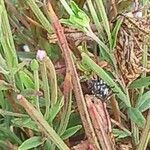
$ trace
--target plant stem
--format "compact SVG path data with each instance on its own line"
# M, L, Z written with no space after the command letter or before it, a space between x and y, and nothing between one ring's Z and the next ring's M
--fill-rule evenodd
M16 117L28 117L28 115L17 113L15 113L8 111L0 109L0 114L3 115L11 116Z
M132 130L134 139L135 146L136 145L140 144L139 143L139 130L137 126L136 127L135 123L132 123L132 127L131 125L133 132ZM148 47L149 46L145 45L143 47L143 62L142 63L144 68L147 68L147 62L148 64L147 59ZM139 100L140 98L143 94L144 90L145 87L141 87L138 98ZM146 77L146 73L145 70L142 74L142 77ZM145 41L149 38L145 37L144 41ZM138 104L138 101L135 103Z
M139 145L137 149L138 150L146 150L148 144L150 139L150 109L147 116L147 121L142 133Z
M48 81L47 74L46 66L45 61L44 59L41 63L41 64L40 68L42 77L43 85L44 92L45 104L46 110L44 115L45 119L47 119L49 114L50 104L50 93Z
M39 90L39 77L38 70L36 70L35 69L34 74L35 88L36 92L40 91ZM38 111L40 112L39 98L38 94L37 93L36 100L36 106Z
M47 71L47 75L50 82L50 87L51 91L50 89L51 95L51 107L55 106L53 105L56 104L57 100L57 80L55 68L52 62L49 57L46 57L46 62L45 60Z
M148 130L149 130L148 132L150 133L150 124L148 124L148 119L150 123L150 118L148 115L147 120L146 128L143 129L143 131L139 146L138 149L139 150L140 150L139 148L142 148L140 149L145 150L149 140L148 140L150 137L150 136L147 135L147 133L144 133ZM143 62L143 67L146 68L147 68L148 60L147 61L148 57L147 55L148 51L148 46L145 44L144 43L143 50L143 60L142 64ZM142 95L144 91L144 87L143 86L140 90L139 97L139 100ZM143 72L142 77L146 77L146 72ZM145 41L149 40L148 39L147 35L144 40ZM138 132L136 135L139 135L139 129ZM148 114L149 116L150 114L150 109ZM138 142L137 144L139 143L139 139L138 138Z

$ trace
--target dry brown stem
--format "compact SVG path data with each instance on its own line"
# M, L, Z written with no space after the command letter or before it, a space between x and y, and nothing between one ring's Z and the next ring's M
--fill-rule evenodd
M49 0L47 7L48 9L48 14L50 19L53 26L58 39L58 43L62 51L62 53L64 56L65 61L66 65L66 74L69 78L70 75L72 83L71 84L69 80L68 82L69 86L73 85L73 88L75 95L78 107L79 112L83 123L86 134L90 143L94 146L95 150L100 150L99 143L98 145L97 139L95 135L94 129L93 129L92 125L86 105L84 97L82 91L80 83L76 69L71 55L71 51L69 47L65 36L64 31L60 23L58 18L55 13L50 2Z

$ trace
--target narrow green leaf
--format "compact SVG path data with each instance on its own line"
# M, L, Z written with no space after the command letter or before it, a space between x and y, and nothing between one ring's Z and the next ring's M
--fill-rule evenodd
M124 138L132 135L131 134L130 132L126 132L122 130L117 129L113 129L113 135L118 139Z
M7 74L8 72L8 68L5 60L0 53L0 72L3 71L4 70ZM2 72L2 73L3 73L4 72Z
M3 0L0 1L0 6L2 6L2 10L4 10L0 13L2 13L1 16L2 14L1 21L1 31L3 39L2 37L1 40L1 44L3 48L6 60L7 60L7 64L10 70L11 69L13 68L11 67L16 67L16 66L18 62L18 61L17 57L14 43L12 35L10 26L7 13L4 2Z
M70 7L66 1L67 0L60 0L61 3L69 15L72 15L73 13L72 9Z
M11 122L17 127L21 127L19 128L23 127L31 129L38 132L39 131L37 126L35 122L32 120L31 119L31 118L26 117L22 118L24 117L20 118L16 118L11 120Z
M82 128L82 125L78 125L67 129L63 134L61 137L64 141L65 140L72 136L73 135Z
M0 67L0 73L2 73L4 75L8 75L10 73L1 66Z
M38 19L45 29L46 31L47 29L48 33L52 33L53 32L52 27L50 23L47 18L46 18L42 12L39 8L37 4L36 5L35 0L26 0L26 1L28 5L34 13L35 15Z
M141 112L143 112L150 108L150 91L147 92L140 97L136 106Z
M112 48L112 40L111 33L110 29L109 22L105 9L104 4L103 6L103 1L101 0L96 0L95 2L97 6L99 12L102 19L103 26L105 31L106 31L108 38L110 46L111 50Z
M14 75L20 70L22 70L24 66L28 65L30 63L27 61L22 61L22 62L18 64L16 68L13 68L13 71L12 71Z
M112 32L112 48L113 50L116 46L117 36L120 29L121 25L123 21L123 18L119 19L118 19L114 28Z
M20 78L22 82L26 88L33 88L34 90L34 84L31 78L23 71L19 71Z
M53 107L54 103L55 105L58 99L58 97L57 90L58 92L57 88L58 90L57 85L57 78L56 71L54 65L49 57L48 56L45 63L46 63L47 72L49 81L50 81L50 88L51 96L50 94L51 100L51 107Z
M14 132L10 131L10 129L2 126L2 123L0 126L0 134L4 135L2 136L6 138L4 139L8 139L11 143L12 142L16 143L20 145L22 142L20 139L21 138L18 138Z
M28 116L24 114L16 113L8 111L1 109L0 110L0 114L3 116L7 116L20 117L28 117Z
M99 18L98 17L97 13L92 2L92 0L88 0L87 3L92 17L98 31L98 37L101 37L99 38L103 40L104 39L103 35L104 37L104 32L102 26L102 25Z
M74 13L75 14L76 14L81 11L81 10L73 0L71 0L70 4L71 8Z
M40 145L45 141L41 138L43 137L37 136L33 136L35 137L32 137L23 142L19 147L18 150L26 150L37 147L38 146Z
M63 23L67 23L69 26L69 24L74 27L79 29L84 32L88 31L86 30L90 28L90 24L89 26L90 20L89 18L86 14L86 13L79 8L74 1L71 1L70 4L71 8L73 12L73 13L70 14L70 18L68 19L61 19L62 24Z
M68 102L66 106L68 106L62 111L60 124L58 129L57 132L60 136L65 132L69 122L70 116L72 112L71 110L72 102L72 90L69 94L68 99L66 101Z
M0 7L0 40L1 42L2 35L1 28L2 30L1 26L2 22L2 16L3 8L1 4Z
M64 104L64 96L63 99L62 97L60 101L57 101L56 105L55 103L54 105L51 109L50 107L49 113L48 122L51 123L52 123L56 116L59 112Z
M5 60L0 53L0 73L4 74L4 75L8 75L9 74L8 68ZM0 31L1 32L1 31ZM0 34L1 34L1 33Z
M138 108L135 108L131 107L127 109L128 115L132 121L136 123L139 127L143 128L145 124L145 119L141 112L140 112Z
M150 77L144 77L139 79L138 79L132 82L129 86L129 88L139 88L144 87L150 85Z
M39 68L41 73L42 79L43 88L45 101L45 107L46 107L44 116L46 119L47 121L48 118L50 106L51 105L50 102L51 102L50 97L50 88L49 84L47 71L46 64L46 57L44 61L43 59L40 63L40 68Z

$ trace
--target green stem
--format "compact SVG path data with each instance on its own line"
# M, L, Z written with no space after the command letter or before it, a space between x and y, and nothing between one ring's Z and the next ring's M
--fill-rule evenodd
M15 113L8 111L0 109L0 114L3 115L17 117L28 117L28 115L17 113Z
M45 61L47 69L47 73L49 81L50 81L50 85L51 99L51 107L55 106L53 105L56 104L57 100L57 78L55 68L52 62L49 58L50 57L46 57L46 61Z
M39 77L38 70L36 70L35 69L34 74L35 88L35 89L38 93L39 89ZM36 106L38 111L40 112L39 98L38 94L37 93L36 100Z
M138 145L139 141L139 130L137 125L131 120L131 127L133 139L133 143L135 146Z
M142 150L146 149L147 142L147 138L148 140L150 136L149 137L146 133L145 135L145 132L148 130L144 128L144 129L141 140L140 141L140 145L139 145L138 150L141 150L139 148L142 148ZM148 51L148 47L149 46L145 45L143 47L143 62L142 63L144 68L147 68L148 60L147 61L148 57L147 55ZM139 98L143 95L144 89L144 88L143 86L140 90L139 96L138 99L141 99ZM139 137L139 129L136 130L138 131L134 133L135 135L135 137ZM143 72L142 77L146 77L146 72ZM146 127L150 129L150 125L148 125L148 122ZM149 38L145 37L144 41L148 41L146 40ZM139 144L139 139L138 140L136 143L137 144ZM150 117L146 120L148 121L149 118L150 120ZM150 113L148 114L150 115ZM144 134L144 137L143 135Z
M147 116L147 122L144 128L142 133L140 142L138 147L137 150L146 150L148 144L150 139L150 109L149 112Z
M45 104L46 110L44 116L46 119L48 118L50 106L50 93L48 81L47 74L46 66L45 61L44 59L43 62L41 64L40 68L42 77L43 85L44 94L45 100Z

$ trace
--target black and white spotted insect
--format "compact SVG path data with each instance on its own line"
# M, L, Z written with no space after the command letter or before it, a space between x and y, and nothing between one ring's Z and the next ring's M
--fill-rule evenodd
M98 98L103 102L105 102L109 97L112 93L111 89L106 83L106 82L101 79L97 78L99 79L93 79L88 82L89 88L90 89L92 94L96 97Z

